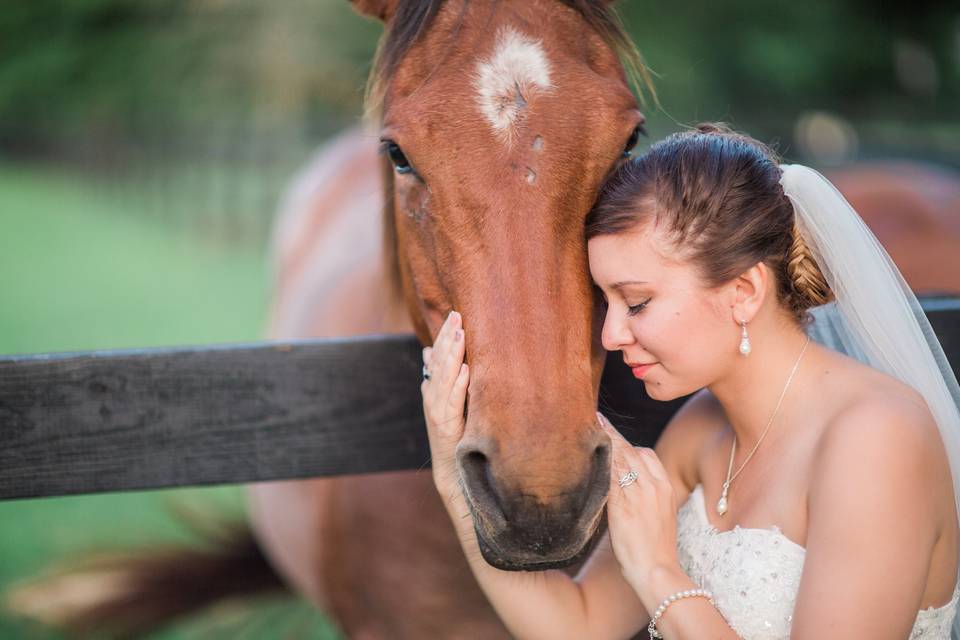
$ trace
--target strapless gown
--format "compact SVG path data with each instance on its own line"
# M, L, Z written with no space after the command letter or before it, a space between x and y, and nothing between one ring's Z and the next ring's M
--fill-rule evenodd
M788 539L776 526L765 529L736 527L729 531L719 531L709 523L701 484L697 485L678 512L678 550L681 567L694 582L713 593L716 605L735 632L745 640L789 640L793 612L805 557L805 548ZM940 639L948 640L960 593L958 584L949 603L938 608L930 607L919 612L909 638Z

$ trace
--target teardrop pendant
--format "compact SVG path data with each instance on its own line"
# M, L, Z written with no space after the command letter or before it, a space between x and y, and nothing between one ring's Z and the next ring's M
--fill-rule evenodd
M718 512L721 516L725 514L728 508L728 503L727 498L729 486L728 482L723 482L721 496L717 503L716 507Z

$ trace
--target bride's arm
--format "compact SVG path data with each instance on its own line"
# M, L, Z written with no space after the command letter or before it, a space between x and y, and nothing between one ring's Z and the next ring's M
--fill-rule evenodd
M904 400L893 399L850 408L830 425L822 437L813 470L808 503L807 551L792 624L792 638L906 638L909 634L920 606L938 530L938 506L951 477L943 477L945 458L937 428L927 410Z

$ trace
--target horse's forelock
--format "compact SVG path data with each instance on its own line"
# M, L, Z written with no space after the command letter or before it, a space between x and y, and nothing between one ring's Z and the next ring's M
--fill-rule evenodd
M379 120L382 113L387 83L399 63L413 45L431 26L446 0L400 0L395 13L386 26L378 47L374 62L367 84L365 99L365 112L368 119ZM644 89L656 100L651 73L644 63L641 55L624 28L609 0L557 0L563 4L577 11L587 23L615 52L627 70L629 79L643 100ZM457 24L458 30L471 0L465 0L464 9Z

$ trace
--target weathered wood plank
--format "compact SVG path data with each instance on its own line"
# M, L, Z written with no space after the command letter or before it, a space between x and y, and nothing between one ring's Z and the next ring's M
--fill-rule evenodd
M366 472L418 467L429 460L419 396L420 348L410 335L172 350L150 350L10 358L0 361L0 498L13 498Z
M0 357L0 499L309 477L418 468L430 465L419 394L420 348L411 336L374 337L171 349ZM610 354L601 389L601 407L632 441L650 447L682 400L665 403L649 400L616 354ZM923 304L956 372L960 363L960 299L924 299Z

